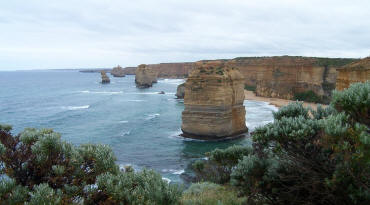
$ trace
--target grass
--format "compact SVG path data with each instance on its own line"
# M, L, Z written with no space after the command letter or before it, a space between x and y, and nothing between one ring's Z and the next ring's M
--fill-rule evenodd
M237 192L234 188L227 186L222 186L217 184L206 182L200 183L192 184L189 189L185 191L180 200L180 205L241 205L246 203L246 197L241 197L243 198L238 197Z

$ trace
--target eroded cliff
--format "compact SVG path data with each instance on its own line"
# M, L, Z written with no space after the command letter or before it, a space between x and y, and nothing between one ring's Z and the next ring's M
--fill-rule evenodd
M244 99L244 77L240 73L238 69L229 65L222 61L207 61L209 62L200 61L195 64L195 68L191 72L185 84L185 95L184 102L185 108L182 114L182 130L185 137L204 139L222 139L238 135L247 131L245 123L245 109L243 105Z
M154 64L150 64L147 66L151 68L154 70L158 73L158 77L161 78L184 78L188 76L189 72L193 67L194 63L187 62L184 62L180 63L166 63Z
M111 72L111 76L112 75L115 77L125 77L125 75L124 71L121 66L117 65L119 66L114 67Z
M135 73L135 82L137 87L140 88L147 88L152 86L152 84L157 82L157 72L144 64L140 65L139 65Z
M369 80L370 80L370 57L368 57L356 62L355 62L343 67L344 68L337 69L338 73L336 85L336 89L338 90L342 90L348 88L352 83L361 82L365 82Z

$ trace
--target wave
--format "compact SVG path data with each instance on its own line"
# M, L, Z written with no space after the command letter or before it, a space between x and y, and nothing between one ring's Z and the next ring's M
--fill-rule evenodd
M123 136L130 135L130 131L125 131L127 132L124 132L120 135Z
M128 121L127 121L121 120L123 121L119 121L119 123L128 123Z
M165 177L162 177L162 180L166 181L168 184L171 183L171 180Z
M161 115L159 113L155 113L153 114L148 114L146 118L144 119L146 120L150 120L155 118Z
M91 106L89 105L84 105L82 106L62 106L62 109L73 110L87 109Z
M172 84L177 85L178 85L185 82L185 80L183 79L161 79L157 81L159 82L158 83Z
M126 102L143 102L147 100L145 100L123 100Z

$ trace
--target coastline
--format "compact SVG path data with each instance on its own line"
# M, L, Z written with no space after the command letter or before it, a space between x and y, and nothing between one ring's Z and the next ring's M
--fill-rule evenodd
M285 106L292 102L296 102L293 100L289 100L277 98L273 98L256 96L254 92L252 91L244 90L245 98L245 100L251 100L268 102L270 104L275 106L279 108L283 106ZM305 107L310 107L314 109L317 109L317 106L320 105L323 107L325 107L328 105L317 104L319 103L314 103L304 102L303 105Z

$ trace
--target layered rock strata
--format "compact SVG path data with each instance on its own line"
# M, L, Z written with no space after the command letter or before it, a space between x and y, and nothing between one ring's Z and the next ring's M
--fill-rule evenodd
M124 74L127 75L135 75L135 74L137 67L126 67L122 70L124 70Z
M244 78L237 68L230 66L221 61L201 62L196 63L185 84L185 94L184 102L185 108L182 114L182 126L183 136L185 137L209 140L218 140L237 136L248 131L245 123L245 107L243 106L244 98Z
M102 77L101 83L104 84L110 83L110 80L108 76L107 76L105 71L101 71L101 79Z
M185 83L181 83L183 84L178 85L176 94L175 94L178 99L183 99L185 95Z
M194 63L188 62L182 62L180 63L166 63L154 64L150 64L147 66L151 68L154 70L158 73L158 77L161 78L186 78L193 67L194 65Z
M368 57L356 62L355 62L343 67L344 68L337 69L338 73L336 85L336 89L338 90L342 90L347 88L353 83L370 81L370 57Z
M113 68L111 72L111 76L112 75L115 77L125 77L125 75L124 71L121 66L117 65L119 66Z
M152 86L152 84L157 82L157 72L152 69L144 64L140 65L139 65L135 73L136 74L135 79L136 86L139 88L147 88Z

